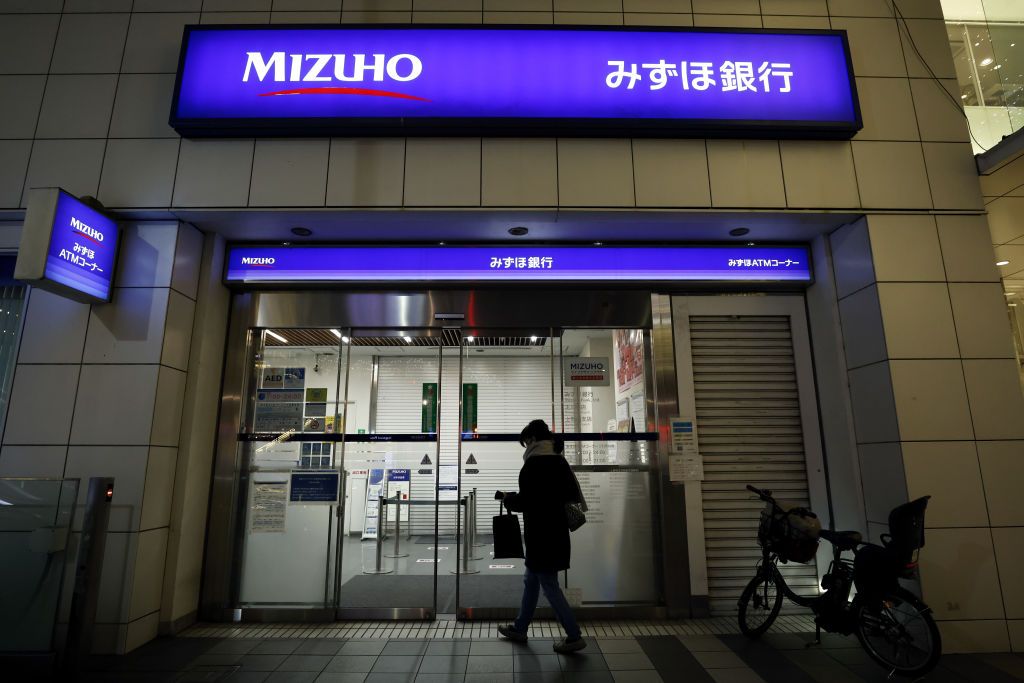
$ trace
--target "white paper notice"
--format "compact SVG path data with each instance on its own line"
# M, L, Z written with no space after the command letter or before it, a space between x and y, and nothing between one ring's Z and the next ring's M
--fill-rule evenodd
M285 521L287 506L288 482L253 482L252 487L252 494L250 498L250 533L283 533L286 529Z

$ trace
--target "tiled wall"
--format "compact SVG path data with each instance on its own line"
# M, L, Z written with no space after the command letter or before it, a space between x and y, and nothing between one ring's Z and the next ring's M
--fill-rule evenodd
M1024 649L1024 601L1007 579L1024 523L1012 497L1022 481L1019 406L1007 329L996 318L999 287L964 116L955 104L956 80L938 0L899 0L904 22L897 21L885 0L0 0L0 92L18 92L0 108L0 216L18 220L29 187L57 184L79 195L95 195L111 208L146 210L173 219L175 209L274 207L416 207L843 210L868 216L833 236L838 292L866 507L872 523L883 523L890 504L927 490L933 495L923 583L951 649ZM865 127L852 141L504 139L426 139L180 140L167 123L182 24L215 23L341 22L558 23L845 29L849 35ZM91 391L112 391L130 381L154 388L183 367L163 365L138 338L172 328L168 319L131 318L134 333L122 339L84 333L102 313L44 295L50 332L24 347L24 386L76 387L87 372ZM86 450L116 427L129 429L146 462L161 467L174 448L163 441L166 429L106 422L98 434L71 421L77 407L27 393L13 407L30 415L45 404L49 429L33 455L5 448L0 463L73 462L108 455ZM137 624L158 609L150 582L136 605L130 590L116 624ZM165 536L149 536L129 518L122 520L137 555L141 541L162 548ZM186 615L191 598L171 597L162 621ZM113 365L95 365L114 345L124 355ZM179 471L177 480L202 489L202 478ZM133 286L158 290L182 293L151 281ZM170 561L187 576L188 557Z
M27 187L58 184L79 195L94 195L110 207L159 209L209 207L715 207L979 210L981 206L964 119L915 56L920 49L945 89L957 91L938 0L901 1L913 45L883 0L396 0L0 0L0 71L0 92L19 92L0 111L0 210L22 207ZM190 23L335 23L341 22L564 23L843 29L848 30L866 128L851 142L706 141L433 139L181 140L167 124L182 25Z
M189 363L203 239L197 230L181 223L167 222L125 225L112 303L93 308L34 288L30 294L0 454L0 476L77 477L114 476L115 486L102 576L95 646L102 651L124 651L150 640L157 633L179 450L179 436Z
M1000 651L1024 648L1024 599L1016 586L1024 529L1024 510L1019 503L1024 472L1024 408L1001 284L992 256L986 217L964 215L871 215L832 234L831 240L868 525L872 538L887 530L888 512L902 501L932 495L926 515L926 545L921 558L922 591L940 624L946 651Z

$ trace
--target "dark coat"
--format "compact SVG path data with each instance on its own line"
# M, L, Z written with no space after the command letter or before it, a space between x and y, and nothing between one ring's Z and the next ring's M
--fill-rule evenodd
M531 570L541 572L552 572L568 569L570 565L570 539L564 504L578 500L578 490L570 467L563 456L556 454L548 447L529 457L525 462L519 474L519 493L506 493L505 504L510 511L524 513L525 564ZM539 446L551 442L539 442Z

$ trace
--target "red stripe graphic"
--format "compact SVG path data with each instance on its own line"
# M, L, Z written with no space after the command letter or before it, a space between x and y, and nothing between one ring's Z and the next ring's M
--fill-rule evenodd
M102 242L87 234L83 232L75 230L74 233L97 244L102 246Z
M284 95L324 94L345 95L358 95L384 97L430 102L427 98L390 91L363 88L341 87L308 87L275 91L260 94L261 97Z

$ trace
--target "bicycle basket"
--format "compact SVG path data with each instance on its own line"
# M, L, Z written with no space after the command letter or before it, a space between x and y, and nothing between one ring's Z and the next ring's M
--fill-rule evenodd
M930 496L926 496L898 506L891 511L889 517L889 536L883 535L882 540L885 547L898 561L908 566L916 562L916 551L925 546L924 523L925 511Z
M762 510L758 534L758 541L763 547L776 554L785 562L807 563L812 561L817 551L821 526L815 514L808 509L784 502L778 502L779 509L769 504Z

